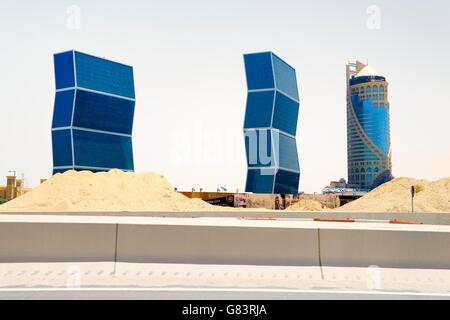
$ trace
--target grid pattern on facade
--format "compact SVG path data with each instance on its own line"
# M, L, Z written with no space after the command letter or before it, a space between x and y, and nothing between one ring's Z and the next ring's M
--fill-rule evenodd
M56 91L52 124L53 173L63 172L67 170L78 170L105 171L115 168L130 171L134 170L132 143L132 133L135 104L135 93L132 67L75 51L69 51L54 55Z
M300 168L296 140L297 125L299 110L299 96L295 69L271 52L244 54L244 59L248 91L244 127L245 144L248 168L245 192L264 193L297 194L300 176Z

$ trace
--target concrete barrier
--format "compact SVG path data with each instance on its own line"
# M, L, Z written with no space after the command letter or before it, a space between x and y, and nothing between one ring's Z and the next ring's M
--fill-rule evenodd
M338 223L303 221L252 221L232 219L177 219L122 217L67 217L55 216L35 217L1 216L0 221L0 262L91 262L110 261L148 263L227 264L306 266L366 267L372 265L388 268L419 268L450 269L450 228L446 226L361 224L355 223Z
M320 249L322 265L327 266L354 267L367 267L371 265L376 265L380 267L393 268L413 268L450 269L450 232L422 231L383 230L321 229L320 230Z
M260 218L269 217L281 219L312 219L317 217L324 219L348 219L387 220L402 220L434 225L450 225L450 213L418 213L404 212L398 213L354 212L301 212L279 211L209 211L187 212L114 212L110 211L100 212L36 212L32 214L44 215L75 216L92 216L115 217L120 217L125 215L131 217L175 217L179 218L192 217L227 217L232 218L245 217ZM15 215L19 216L29 214L31 214L26 212L2 212L1 215Z
M318 235L316 229L244 227L233 227L165 225L120 225L118 237L118 261L125 262L168 263L230 264L305 266L318 265Z
M40 223L10 222L0 222L0 262L4 263L19 262L88 262L113 261L115 254L115 242L116 226L112 224L67 223Z

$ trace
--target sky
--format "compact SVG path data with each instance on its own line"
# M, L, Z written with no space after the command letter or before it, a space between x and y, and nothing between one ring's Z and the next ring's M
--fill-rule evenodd
M218 186L241 191L245 189L246 165L243 132L242 132L247 92L243 59L243 53L273 51L296 69L300 96L300 109L297 136L301 173L300 190L309 193L318 192L333 179L346 178L346 98L345 65L350 58L367 62L386 78L390 85L391 138L394 177L406 176L427 179L437 179L450 176L450 58L450 2L443 0L416 1L396 0L289 1L241 0L215 1L211 0L171 1L133 0L125 1L43 0L39 1L1 0L0 5L0 142L0 185L10 170L16 170L18 176L24 175L28 188L37 185L40 178L48 178L52 171L51 124L55 91L52 54L72 49L107 58L133 66L137 99L133 135L134 159L136 172L160 172L179 190L199 189L215 191Z

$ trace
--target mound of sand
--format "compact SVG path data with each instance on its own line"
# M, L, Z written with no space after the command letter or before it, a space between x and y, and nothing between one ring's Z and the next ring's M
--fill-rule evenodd
M211 205L199 199L190 199L174 190L170 184L163 176L153 173L134 173L117 170L106 172L93 173L89 171L78 172L74 171L68 171L62 174L57 174L36 188L18 198L0 206L0 211L79 211L179 211L220 210L220 208Z
M321 203L315 200L311 199L300 199L299 202L295 203L284 210L289 211L301 211L299 212L306 211L321 211L327 209L327 207Z
M410 190L413 185L416 187L417 193L414 200L414 204L415 212L450 212L450 178L441 179L436 181L420 180L409 178L398 178L380 186L361 198L335 210L338 211L352 211L375 212L411 212L411 195Z

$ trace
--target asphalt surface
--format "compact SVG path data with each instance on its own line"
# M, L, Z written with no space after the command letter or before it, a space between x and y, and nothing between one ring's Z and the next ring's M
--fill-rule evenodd
M63 289L52 290L46 289L14 289L0 290L0 300L61 300L133 300L334 300L338 299L351 300L450 300L450 295L440 294L428 294L393 292L363 292L316 290L263 290L259 289L253 290L219 289L194 288L148 289L119 288L109 289L103 289L94 288L90 289L81 289L77 290Z

